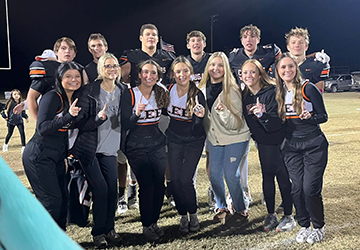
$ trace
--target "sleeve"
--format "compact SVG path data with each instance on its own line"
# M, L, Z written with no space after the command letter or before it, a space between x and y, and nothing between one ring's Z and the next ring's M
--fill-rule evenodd
M282 53L281 49L275 44L273 44L274 54L274 60L276 60Z
M42 63L38 61L33 61L29 67L30 73L29 71L30 78L32 81L30 87L31 88L37 91L43 95L48 88L48 85L45 79L46 77L46 71L45 67Z
M232 114L228 107L224 110L220 111L221 110L216 110L214 109L216 113L219 117L219 121L221 125L225 128L229 130L236 130L240 128L243 124L239 124L238 120L233 113ZM243 117L243 111L242 106L241 95L239 90L235 90L233 89L230 93L231 103L232 109L234 113L239 114L240 117ZM218 103L218 97L212 106L214 107L219 104ZM223 101L225 100L221 99L222 103L225 105ZM220 96L224 92L221 92Z
M123 53L119 59L119 62L120 66L121 66L127 63L128 61L128 50L124 50Z
M7 116L5 112L6 111L1 111L1 115L5 120L7 117Z
M311 100L310 101L312 104L313 108L313 112L310 118L302 121L312 124L319 124L327 122L328 118L328 117L323 100L322 94L321 93L314 84L310 83L309 83L305 86L304 90L306 97Z
M134 112L133 114L133 110L134 104L135 106L135 100L131 92L133 90L127 89L129 90L125 90L122 101L121 106L121 118L123 129L126 130L133 128L136 124L139 118Z
M49 92L43 96L39 106L39 110L37 118L37 130L40 135L43 136L55 133L61 128L69 123L75 119L71 116L70 113L63 114L62 118L56 116L58 111L62 109L62 102L59 96L56 92Z
M331 64L328 63L324 64L324 66L321 72L321 76L320 74L321 80L325 80L324 79L329 77L330 69L330 65Z
M205 134L205 131L203 125L203 121L204 117L199 117L194 114L193 113L192 120L192 127L191 132L192 130L192 135L199 137ZM205 108L206 105L205 98L202 92L199 90L197 94L199 103L200 104Z
M265 103L265 111L262 116L258 119L258 122L263 126L265 130L269 132L273 132L277 131L281 129L283 125L282 121L278 115L278 105L275 96L276 96L276 92L275 90L266 98Z
M97 115L96 110L95 111L95 115L92 114L91 108L91 101L88 96L88 91L89 87L84 87L80 98L79 99L78 106L81 107L81 110L76 118L76 122L75 127L82 131L92 131L98 128L102 123L106 121L106 118L105 120L101 120ZM90 86L89 84L86 86Z

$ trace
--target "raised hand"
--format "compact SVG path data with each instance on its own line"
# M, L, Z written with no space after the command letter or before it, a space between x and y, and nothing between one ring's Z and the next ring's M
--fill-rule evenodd
M310 118L311 116L310 112L305 109L304 101L303 101L301 106L302 110L301 114L299 116L300 119L303 120L305 119L306 120Z
M22 103L16 105L13 109L13 113L15 114L19 114L23 111L24 107L24 102L20 102Z
M256 105L249 109L251 110L248 110L259 118L263 115L262 106L260 103L259 98L260 97L257 97L257 101Z
M107 102L104 106L104 107L100 112L99 110L98 116L101 120L105 120L107 116L106 116Z
M215 106L215 110L217 110L222 111L226 109L226 107L223 103L222 105L221 99L221 95L219 95L218 98L219 101L216 107Z
M138 116L142 115L141 114L145 109L147 105L147 104L142 103L142 101L143 95L141 95L140 99L136 106L136 115Z
M196 94L195 99L195 105L193 109L194 114L199 117L204 117L205 113L205 108L200 104L198 100L198 96Z
M315 53L315 57L316 61L319 61L324 64L329 62L330 61L330 57L324 52L324 50L323 48L321 52L317 52Z
M75 117L78 116L79 113L81 109L81 107L76 107L77 101L78 103L78 99L77 97L71 105L69 109L69 114L70 112L71 116Z

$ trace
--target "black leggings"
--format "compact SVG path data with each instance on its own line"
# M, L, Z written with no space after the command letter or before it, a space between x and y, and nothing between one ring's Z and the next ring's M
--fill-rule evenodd
M8 133L5 140L5 144L9 144L8 143L13 133L15 126L17 126L20 134L22 146L25 146L25 138L24 125L23 123L15 125L8 123L7 122L8 132Z
M275 205L275 177L276 177L279 187L283 203L284 210L284 214L288 215L292 214L292 206L291 185L288 174L287 170L284 164L284 159L282 154L280 150L280 145L270 145L258 144L258 149L262 172L263 180L263 191L268 213L274 213Z

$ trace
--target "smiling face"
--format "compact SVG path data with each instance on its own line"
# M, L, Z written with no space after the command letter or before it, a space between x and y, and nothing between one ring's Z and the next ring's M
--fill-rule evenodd
M97 40L91 40L88 44L89 51L93 56L94 58L98 59L104 54L105 54L108 49L107 45L106 47L103 41L99 39L95 39Z
M248 29L241 37L241 42L245 50L250 53L255 53L255 52L260 41L260 38L254 34L249 30Z
M208 71L210 78L211 83L218 83L222 81L224 77L225 70L224 69L224 65L223 61L221 57L216 57L210 62L209 66Z
M152 64L146 64L142 66L141 71L138 76L141 81L141 85L148 87L151 87L155 85L158 80L158 72L156 66Z
M173 71L175 80L178 85L184 86L188 86L190 81L191 71L191 69L184 63L180 62L175 65Z
M64 74L61 81L62 86L64 89L66 93L72 93L81 87L81 75L79 71L75 69L68 69Z
M19 101L21 97L20 93L17 91L13 91L12 94L13 99L17 102L19 102Z
M104 65L104 79L111 80L115 81L118 77L120 73L120 68L116 60L112 58L109 58L105 60Z
M294 56L298 57L299 56L305 56L306 52L308 48L308 45L304 37L300 36L291 36L287 45L287 48L290 53Z
M145 29L140 37L140 41L142 42L142 47L150 49L152 49L156 48L158 41L158 35L157 30L153 29Z
M76 55L76 53L73 47L71 47L64 41L62 41L58 50L56 53L57 57L58 57L58 61L62 63L64 62L68 62L73 61Z
M255 64L251 63L247 63L243 65L242 70L242 79L245 84L249 87L249 89L259 90L261 88L260 83L260 81L259 81L261 77L258 69Z
M277 68L280 78L286 83L292 83L295 77L297 68L296 69L296 65L293 59L289 57L285 57L279 61Z
M199 55L203 53L206 46L206 42L200 37L195 36L190 38L187 44L187 48L190 49L191 54Z

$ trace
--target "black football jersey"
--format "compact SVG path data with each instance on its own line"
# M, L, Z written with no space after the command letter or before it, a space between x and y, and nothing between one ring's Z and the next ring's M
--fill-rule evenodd
M329 63L324 63L315 60L315 57L309 57L299 66L303 79L307 79L314 84L320 81L321 81L325 80L323 79L329 76L330 67Z
M197 87L201 80L208 60L211 55L212 54L206 53L205 52L200 62L195 61L191 56L192 55L188 55L187 58L190 62L193 67L194 73L191 77L191 81L192 80L196 83Z

